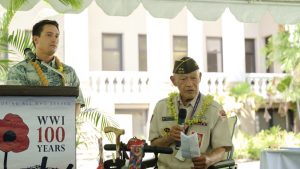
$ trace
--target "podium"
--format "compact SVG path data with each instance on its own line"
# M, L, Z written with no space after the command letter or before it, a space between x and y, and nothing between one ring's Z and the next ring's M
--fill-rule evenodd
M75 87L46 86L22 86L2 85L0 88L0 168L15 169L41 168L42 169L50 168L69 169L76 169L76 146L75 109L75 99L79 93L79 89Z

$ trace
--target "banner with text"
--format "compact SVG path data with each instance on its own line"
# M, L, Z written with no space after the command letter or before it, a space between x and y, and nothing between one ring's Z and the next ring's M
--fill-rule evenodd
M46 168L50 169L54 168L63 169L76 169L75 125L75 97L34 97L24 96L20 97L14 96L0 96L0 168L17 169L23 169Z

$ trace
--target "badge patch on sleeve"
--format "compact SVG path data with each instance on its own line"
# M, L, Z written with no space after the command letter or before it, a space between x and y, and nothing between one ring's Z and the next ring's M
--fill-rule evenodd
M222 111L219 111L219 115L222 117L227 117L226 112L224 110L220 110Z

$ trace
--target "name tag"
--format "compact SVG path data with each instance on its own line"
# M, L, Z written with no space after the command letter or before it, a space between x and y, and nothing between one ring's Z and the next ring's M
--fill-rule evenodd
M162 117L162 121L175 121L175 118L171 116L165 116L167 117Z

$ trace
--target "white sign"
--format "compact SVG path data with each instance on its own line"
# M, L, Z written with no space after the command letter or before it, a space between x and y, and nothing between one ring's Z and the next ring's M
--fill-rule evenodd
M34 97L24 96L20 97L10 96L0 96L0 168L15 169L42 168L76 169L75 131L75 97Z

